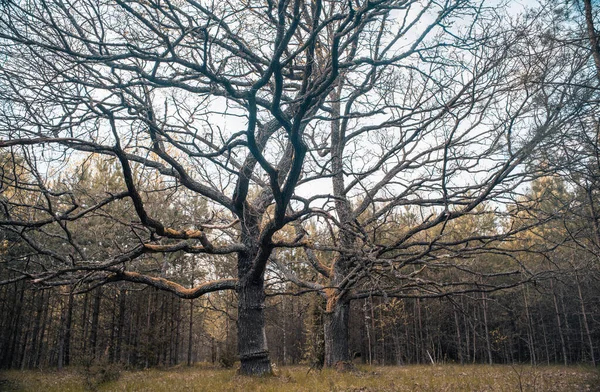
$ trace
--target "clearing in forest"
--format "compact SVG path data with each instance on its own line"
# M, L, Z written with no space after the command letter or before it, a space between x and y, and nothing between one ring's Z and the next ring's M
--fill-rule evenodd
M341 374L328 370L307 373L307 368L299 366L280 368L275 377L255 377L237 376L234 369L218 369L201 366L161 370L121 371L112 368L72 369L60 372L20 371L8 371L0 374L0 390L15 391L53 391L68 392L92 390L101 391L251 391L272 392L305 391L359 391L363 392L380 391L470 391L538 391L542 392L561 391L600 391L600 373L595 368L576 366L569 367L553 366L533 367L526 365L469 365L465 366L445 365L441 366L373 367L359 367L357 371Z

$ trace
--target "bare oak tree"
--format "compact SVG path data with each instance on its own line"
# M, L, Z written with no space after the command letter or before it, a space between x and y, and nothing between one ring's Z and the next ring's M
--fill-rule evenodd
M218 290L236 290L238 297L238 339L242 374L270 373L263 314L265 268L274 248L301 245L301 237L286 241L277 240L277 232L287 224L314 212L313 202L321 197L316 193L305 199L296 195L297 185L314 180L321 174L305 164L307 155L324 152L310 144L313 126L324 116L337 116L327 99L344 87L340 75L368 73L418 53L430 33L443 33L455 13L472 6L465 0L456 0L439 4L400 0L352 1L229 1L215 2L167 0L102 2L57 0L48 2L22 1L3 3L0 12L2 108L0 148L20 161L3 185L12 196L3 196L3 228L16 235L29 251L16 256L12 267L16 277L47 285L79 284L94 285L117 281L142 283L172 292L184 298L193 298ZM237 256L237 277L211 281L187 288L141 267L150 254L175 252L205 255L217 263L221 254ZM120 191L83 203L73 191L59 188L59 172L93 156L118 161L123 183ZM130 244L113 248L99 260L79 241L80 233L70 227L92 215L114 221ZM149 208L149 196L158 193L169 195L163 209L185 198L184 194L203 199L212 215L206 222L183 218L177 227L159 219L160 211ZM105 213L108 205L125 202L136 212L133 221ZM339 171L339 156L335 155L333 172Z

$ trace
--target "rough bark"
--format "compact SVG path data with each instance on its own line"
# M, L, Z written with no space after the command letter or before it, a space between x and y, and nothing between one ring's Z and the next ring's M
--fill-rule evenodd
M327 301L324 324L325 356L325 366L330 367L340 363L349 363L350 357L348 339L349 300L343 298L346 293L338 287L350 271L351 261L346 255L340 255L334 262L330 279L332 287L339 288L326 291ZM342 125L338 117L341 113L340 99L341 95L342 82L337 89L331 93L332 107L332 113L336 118L331 124L331 159L333 172L332 181L333 192L336 197L335 204L341 228L339 236L339 244L344 249L353 249L355 242L355 236L350 228L353 221L353 216L351 204L346 197L343 170L343 155L344 149Z
M330 367L335 366L339 363L349 363L350 357L348 339L348 326L350 307L348 302L337 301L332 307L328 306L324 315L325 354L325 366Z
M240 369L240 374L247 375L270 375L272 372L266 338L265 328L264 305L265 297L263 283L262 279L255 280L250 279L241 281L238 290L238 347L241 364Z

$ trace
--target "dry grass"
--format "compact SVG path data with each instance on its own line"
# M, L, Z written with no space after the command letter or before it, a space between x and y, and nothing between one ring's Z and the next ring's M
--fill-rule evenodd
M15 391L48 391L63 392L92 390L103 391L205 391L209 392L232 391L290 392L295 391L352 391L357 392L386 391L531 391L547 392L558 391L600 391L600 374L597 369L576 366L568 367L553 366L532 368L526 365L511 366L501 365L494 366L474 365L463 366L453 365L437 366L373 367L360 367L357 372L342 374L329 370L307 374L307 367L287 367L277 370L277 377L256 378L236 376L234 370L216 369L204 366L189 368L184 367L164 370L155 369L140 371L121 371L117 378L113 373L106 377L104 373L73 369L59 372L21 371L8 371L0 374L0 390Z

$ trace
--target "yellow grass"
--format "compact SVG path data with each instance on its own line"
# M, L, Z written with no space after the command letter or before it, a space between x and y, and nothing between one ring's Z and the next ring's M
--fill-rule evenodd
M257 378L237 376L234 370L218 369L202 366L187 368L183 367L163 370L153 369L140 371L102 372L99 368L90 372L83 369L72 369L61 371L6 371L0 374L0 390L15 391L34 391L63 392L92 390L103 391L205 391L209 392L228 391L259 391L263 392L314 391L362 392L381 391L537 391L541 392L564 391L600 391L600 374L597 369L577 366L567 367L553 366L533 367L526 365L509 366L505 365L488 366L480 365L445 365L441 366L373 367L359 367L357 372L339 374L329 370L307 374L307 367L286 367L278 369L275 377Z

